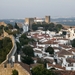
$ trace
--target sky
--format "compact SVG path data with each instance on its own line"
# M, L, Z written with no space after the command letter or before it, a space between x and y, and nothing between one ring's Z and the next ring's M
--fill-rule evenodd
M0 19L14 19L19 18L34 17L42 17L42 18L46 16L46 15L50 15L52 17L50 18L63 17L75 17L75 0L0 0Z

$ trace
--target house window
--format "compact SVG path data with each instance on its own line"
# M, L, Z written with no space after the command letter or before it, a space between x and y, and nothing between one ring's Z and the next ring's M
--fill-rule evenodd
M73 70L73 68L70 69Z
M75 34L75 30L74 28L74 32Z
M70 34L68 34L68 37L70 37Z

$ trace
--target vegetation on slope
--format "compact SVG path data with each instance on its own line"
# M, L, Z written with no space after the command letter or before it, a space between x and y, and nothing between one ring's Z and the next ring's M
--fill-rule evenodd
M7 55L10 51L12 47L12 42L10 38L6 37L1 40L0 41L0 63L4 61L5 60Z
M4 29L9 35L12 35L16 37L16 34L20 34L22 30L18 28L16 28L14 27L16 26L12 27L14 26L10 24L7 24L6 28L5 26ZM12 31L14 28L15 28L17 30Z
M0 26L0 37L3 33L3 26Z
M32 57L34 57L34 52L32 47L30 46L24 46L24 48L22 48L23 53L24 55L22 57L22 62L25 63L29 65L33 63L33 61Z
M33 75L55 75L55 73L51 70L47 70L46 67L45 69L43 65L39 65L35 67L31 70L32 74Z
M51 24L33 24L32 27L33 30L38 30L38 27L43 27L43 30L47 31L45 30L47 30L59 32L59 31L64 27L60 24L55 25L54 23L49 23Z
M21 46L28 45L26 44L32 43L35 41L31 38L28 38L25 33L24 34L23 33L19 39Z
M16 37L16 33L17 35L19 33L18 29L17 31L12 31L12 29L8 27L4 27L4 30L10 35L12 35Z
M71 42L72 47L75 47L75 40L74 38Z

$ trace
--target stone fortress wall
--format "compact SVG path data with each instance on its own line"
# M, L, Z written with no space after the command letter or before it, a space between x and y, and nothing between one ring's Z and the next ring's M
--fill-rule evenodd
M6 60L2 62L2 64L7 62L7 61L11 59L11 56L15 54L17 48L15 43L15 39L14 39L13 35L8 35L8 33L7 33L4 31L3 30L4 36L5 37L9 37L12 41L12 48L8 54L7 53Z
M13 56L15 54L17 47L16 46L14 37L12 35L8 35L8 33L7 33L4 31L3 30L4 34L3 33L4 37L1 38L1 39L5 37L9 37L12 41L13 46L12 47L12 48L8 54L7 55L6 60L1 63L0 66L0 75L12 75L12 70L16 69L18 71L19 75L29 75L31 74L20 65L21 64L15 63L14 63L12 68L12 65L7 63L9 59L10 61L12 55ZM5 64L5 63L6 63L7 64ZM6 68L5 66L6 65Z
M20 64L16 63L14 63L14 67L11 67L10 63L9 65L8 63L6 68L4 68L4 64L1 64L0 67L0 75L12 75L12 70L16 69L18 71L19 75L30 75L29 72L26 71Z

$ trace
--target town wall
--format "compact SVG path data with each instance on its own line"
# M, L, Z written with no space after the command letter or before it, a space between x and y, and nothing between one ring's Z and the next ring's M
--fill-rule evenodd
M1 64L0 67L0 75L12 75L12 71L15 69L18 71L19 75L30 75L28 71L23 68L20 64L16 63L15 62L14 67L11 67L10 63L9 65L8 63L6 68L4 68L4 64Z

